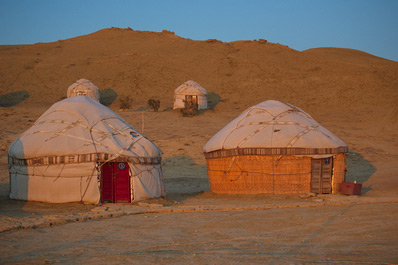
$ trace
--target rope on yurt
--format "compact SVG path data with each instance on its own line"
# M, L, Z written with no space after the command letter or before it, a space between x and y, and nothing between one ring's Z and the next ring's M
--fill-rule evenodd
M223 170L223 177L226 178L226 174L231 172L231 169L235 161L236 157L235 155L234 157L232 157L229 167L227 170ZM229 181L234 181L238 180L243 173L244 172L240 166L236 164L236 166L240 169L242 170L238 171L235 172L241 172L241 173L237 178L233 180L232 179Z
M208 169L209 171L218 172L222 172L224 178L227 178L227 174L232 173L241 173L234 179L230 179L231 183L233 181L237 181L245 172L247 177L250 174L256 174L272 176L273 178L272 180L273 190L274 193L274 181L275 176L279 176L302 175L310 174L311 172L312 171L301 173L275 173L274 169L277 164L283 156L279 155L276 159L276 163L274 162L274 158L272 158L272 173L271 173L252 171L243 170L241 166L237 163L236 162L236 155L232 158L228 168L228 170L222 170ZM231 170L233 165L235 165L239 170Z
M246 114L235 126L231 131L224 139L222 145L223 147L227 139L234 131L243 127L255 125L262 125L262 126L241 140L241 142L237 145L240 146L243 144L249 139L268 126L271 125L273 126L273 131L275 125L296 125L305 128L305 130L294 137L288 145L287 147L290 147L294 145L302 135L316 129L316 128L320 126L315 120L316 126L309 126L301 124L297 122L288 121L288 122L278 120L291 113L295 113L297 115L303 116L312 120L313 120L311 116L305 112L292 105L282 101L280 101L289 107L289 109L280 113L275 116L270 112L261 108L252 107L248 110ZM263 113L267 113L273 117L272 121L264 122L250 122L246 124L242 124L244 120L251 116L260 114ZM325 133L321 132L324 136L329 137Z
M96 166L94 166L90 175L87 179L88 181L87 185L84 187L86 187L83 193L81 190L81 201L82 203L83 199L87 192L89 187L89 185L91 182L92 177L93 177L96 170ZM81 180L80 187L82 187L82 182L83 176L81 176ZM100 195L100 200L101 198L102 195ZM101 194L102 194L102 192L101 190L100 193Z
M274 195L275 191L275 174L274 170L275 166L274 161L274 157L272 157L272 192ZM273 137L274 133L271 133L271 147L273 147ZM272 127L272 132L275 132L275 124L273 124ZM274 117L274 121L276 118L277 117Z
M93 128L99 121L98 122L94 124L89 128L90 136L91 137L94 148L97 155L97 160L94 164L93 172L95 169L97 172L97 184L99 191L100 196L99 200L99 204L102 205L102 184L100 174L103 163L101 166L100 163L99 156L97 147L95 141L93 137ZM83 197L83 195L81 198L82 201ZM93 174L94 173L90 174L93 175ZM90 181L91 183L91 178Z
M266 175L273 176L271 175L280 176L301 175L310 174L311 172L312 171L300 173L277 173L271 172L273 173L259 172L255 171L237 170L233 170L226 172L225 170L209 169L209 171L219 172L228 173L238 173L240 172L254 174ZM237 177L236 181L238 179Z
M62 173L64 168L65 168L66 164L63 164L62 170L61 168L59 175L58 173L58 176L52 181L54 182L58 180L58 177L59 179ZM47 167L47 170L50 166L49 164Z

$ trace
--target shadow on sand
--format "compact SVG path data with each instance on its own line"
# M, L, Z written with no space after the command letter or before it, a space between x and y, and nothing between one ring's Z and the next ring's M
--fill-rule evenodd
M25 90L20 90L20 91L9 93L4 95L0 95L0 107L11 107L16 105L24 101L30 97L29 92Z
M214 110L214 109L218 104L220 102L221 98L217 93L213 92L209 92L207 97L208 101L208 109L213 110Z
M0 183L0 218L7 217L11 218L36 217L42 217L46 215L66 214L84 212L90 211L96 205L87 205L79 202L73 203L61 203L57 204L53 203L35 202L31 202L19 200L14 200L9 198L9 183Z
M376 171L376 167L367 160L363 158L361 154L353 152L348 152L347 155L346 159L347 167L346 179L344 179L348 182L353 182L355 181L362 184L368 180ZM371 186L362 186L362 194L364 194L373 189Z
M164 159L162 162L162 167L164 175L164 180L166 191L167 197L173 200L180 202L191 197L193 197L210 189L207 174L207 165L197 166L194 161L191 157L187 156L178 155Z

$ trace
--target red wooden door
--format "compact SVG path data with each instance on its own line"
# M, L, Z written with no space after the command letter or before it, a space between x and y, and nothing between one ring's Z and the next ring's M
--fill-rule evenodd
M112 202L114 201L113 196L113 191L114 187L113 182L113 167L112 163L107 163L102 166L102 172L101 170L102 176L102 184L101 182L102 190L102 202Z
M122 162L118 163L114 163L114 169L116 173L116 175L115 182L116 180L115 189L115 202L131 202L130 191L130 181L129 168L128 163Z
M128 163L122 162L110 162L112 163L107 163L102 166L102 202L131 202L130 189L130 181L129 168Z

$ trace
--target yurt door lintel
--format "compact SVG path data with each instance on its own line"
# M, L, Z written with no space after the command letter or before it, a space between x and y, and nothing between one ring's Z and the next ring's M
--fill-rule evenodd
M102 165L101 178L101 182L102 202L112 202L116 203L127 202L131 202L130 179L129 167L128 163L124 162L109 162Z

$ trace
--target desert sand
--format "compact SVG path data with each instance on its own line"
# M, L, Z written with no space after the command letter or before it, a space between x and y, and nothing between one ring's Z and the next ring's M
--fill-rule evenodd
M317 48L300 52L283 45L259 40L225 43L216 40L196 41L180 37L169 31L159 33L110 28L87 35L55 42L26 45L0 46L0 224L11 228L1 230L0 259L3 264L23 264L60 263L67 264L98 263L115 264L126 263L145 264L158 262L184 264L239 264L243 263L296 264L398 264L398 86L398 63L355 50L336 48ZM167 198L131 205L116 205L50 204L9 200L8 193L7 149L9 145L55 102L66 97L66 88L80 78L87 78L100 88L103 103L120 115L161 149ZM218 195L211 193L202 148L213 135L247 108L268 99L279 99L299 107L344 141L349 147L347 158L347 180L363 183L362 196L330 195L302 198L298 196L254 195L246 196ZM183 117L179 111L173 109L173 90L187 80L194 80L207 89L211 108L194 117ZM131 110L120 111L119 98L132 97ZM160 110L156 113L147 106L148 99L160 99ZM90 214L91 218L78 218Z

